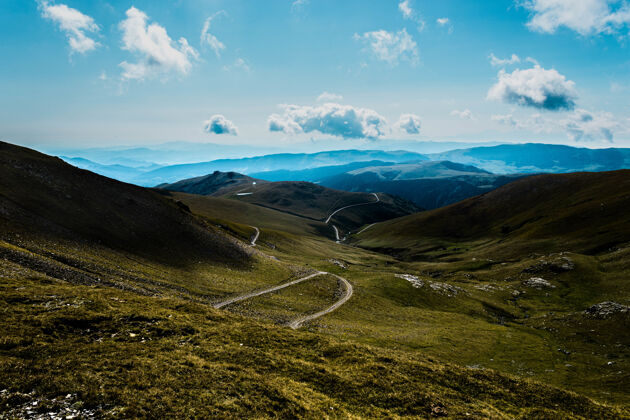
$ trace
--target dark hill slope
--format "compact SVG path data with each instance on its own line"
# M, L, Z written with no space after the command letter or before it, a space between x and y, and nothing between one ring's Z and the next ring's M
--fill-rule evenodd
M172 184L163 184L156 187L167 190L187 193L192 194L218 196L234 192L240 188L242 189L260 183L265 183L266 181L256 179L234 172L225 172L215 171L214 173L199 177L179 181Z
M361 246L375 248L408 249L402 254L413 254L445 243L487 240L500 242L504 251L524 248L534 250L541 248L546 252L569 251L591 253L608 249L618 244L630 241L630 170L609 172L562 174L533 176L519 180L488 193L447 207L379 224L362 235L359 242Z
M337 209L347 206L354 206L338 213L330 220L345 231L353 230L366 224L378 222L411 214L423 210L407 200L386 194L379 194L380 202L376 203L376 198L373 194L342 191L328 188L308 182L258 182L254 183L252 178L240 175L244 179L249 180L236 188L223 187L217 183L213 183L209 189L196 188L202 184L193 179L161 186L162 189L179 192L191 192L191 185L195 187L196 194L203 195L221 196L232 199L301 217L314 221L322 222ZM222 178L229 181L225 173L215 173L210 176L215 180ZM320 228L327 232L329 230L323 224ZM223 196L219 193L228 191ZM223 217L229 219L229 214Z
M200 260L234 264L247 260L246 253L231 240L205 226L185 208L153 191L112 180L72 166L59 159L24 148L0 142L0 232L3 240L11 242L17 237L27 237L51 240L80 241L176 264Z

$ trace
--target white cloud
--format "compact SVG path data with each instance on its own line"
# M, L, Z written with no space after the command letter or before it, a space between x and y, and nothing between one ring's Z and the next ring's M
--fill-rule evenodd
M468 109L464 109L466 110L452 110L450 114L457 117L461 119L470 120L472 121L476 119L475 118L471 111Z
M441 18L436 19L436 22L439 26L447 28L449 33L452 33L453 31L453 26L449 18L445 17Z
M219 16L224 15L225 11L221 10L221 11L215 13L207 18L204 23L201 35L200 43L202 46L205 44L209 46L215 53L218 59L222 51L226 49L226 46L214 35L209 32L211 26L212 20Z
M419 134L421 127L421 120L419 116L412 114L402 114L399 119L397 123L395 124L396 128L403 132L407 134Z
M498 67L520 63L520 57L513 53L511 57L504 59L497 58L492 52L489 57L490 58L490 62L493 67Z
M412 19L414 14L413 9L412 9L410 4L410 0L404 0L399 3L398 7L402 14L405 19Z
M403 0L399 2L398 7L404 19L413 21L418 24L418 30L421 31L425 28L425 23L421 16L419 16L413 8L411 4L411 0Z
M125 61L119 64L123 70L122 79L127 80L133 79L140 80L157 76L167 76L171 73L182 75L187 75L192 66L191 59L198 59L199 55L195 49L190 46L185 38L180 38L177 44L169 37L165 28L155 23L147 25L148 15L132 6L126 13L127 18L119 24L120 28L123 32L123 49L135 54L138 58L138 62L132 63Z
M43 17L56 23L63 32L65 32L71 51L83 54L95 49L100 44L86 35L86 32L95 33L99 31L99 27L92 17L86 15L75 9L63 4L53 5L46 1L41 1L39 5Z
M540 114L536 113L525 119L517 119L512 114L502 115L494 115L490 118L497 123L521 130L529 130L538 133L545 133L564 132L570 140L575 142L586 141L602 141L613 142L614 132L622 127L615 119L612 114L604 112L592 112L582 109L577 109L569 113L563 118L547 118Z
M531 12L531 17L527 25L531 30L544 33L555 33L558 28L566 27L584 36L603 33L611 34L617 32L630 23L630 6L626 0L527 0L519 3Z
M488 99L546 110L554 111L574 108L577 96L574 82L569 80L554 69L548 71L537 65L531 69L523 70L518 69L509 74L502 69L498 74L498 81L488 92Z
M289 134L294 134L314 132L318 132L344 138L376 138L384 136L388 121L373 110L332 103L327 103L316 106L282 105L283 114L272 114L268 120L269 131L282 132Z
M326 92L326 91L319 95L316 101L321 102L334 102L343 100L343 96L338 94Z
M608 142L613 142L614 130L618 128L619 124L614 119L612 114L604 112L592 113L583 109L578 109L566 119L560 122L566 131L569 138L574 141L591 141L604 140Z
M238 135L238 131L237 127L233 123L233 122L227 119L222 115L213 115L210 119L204 122L204 130L206 133L220 135L226 134L233 135Z
M393 66L397 65L402 60L407 61L414 65L419 62L419 55L418 46L411 36L407 33L406 29L403 29L395 33L382 30L364 33L363 35L355 34L353 39L362 41L367 44L369 49L378 60L384 61Z

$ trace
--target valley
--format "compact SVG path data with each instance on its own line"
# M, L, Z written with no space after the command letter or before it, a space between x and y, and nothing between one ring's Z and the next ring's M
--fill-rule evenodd
M485 194L427 212L406 200L388 194L345 192L302 181L272 182L215 172L201 179L146 189L116 182L66 165L61 160L3 143L0 200L3 330L0 346L0 415L18 416L35 400L40 410L60 410L60 396L67 396L78 412L130 417L155 415L231 417L235 415L330 416L388 417L428 417L444 412L453 417L491 418L514 417L627 417L630 348L627 274L630 270L628 171L524 177ZM337 243L333 226L348 238Z

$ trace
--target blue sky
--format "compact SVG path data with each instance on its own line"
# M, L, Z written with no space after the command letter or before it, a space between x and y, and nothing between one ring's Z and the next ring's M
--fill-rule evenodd
M501 0L489 1L451 0L434 1L412 0L347 1L331 0L269 0L91 1L69 0L50 1L2 0L0 8L0 139L33 146L98 146L148 144L179 140L218 143L287 146L318 140L343 146L390 141L394 139L448 141L533 141L597 147L630 146L630 83L629 36L630 8L623 0Z

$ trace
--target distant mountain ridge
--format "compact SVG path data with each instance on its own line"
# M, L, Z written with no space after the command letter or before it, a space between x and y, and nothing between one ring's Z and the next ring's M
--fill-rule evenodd
M390 166L367 167L341 174L322 180L321 184L331 188L349 191L372 192L383 192L404 198L425 209L434 209L460 201L473 196L485 193L524 176L519 174L511 175L496 175L475 167L446 161L429 161L415 164L405 164Z
M426 156L416 153L404 151L356 150L344 150L340 151L328 151L310 154L278 154L239 159L223 159L207 162L167 166L142 174L133 181L139 185L152 186L201 176L218 171L226 172L230 171L245 174L291 168L301 168L305 169L325 166L346 164L359 161L380 160L394 162L403 162L423 160L429 160Z
M630 149L598 149L576 148L572 146L531 143L525 144L510 144L488 147L478 147L467 149L462 149L428 155L433 160L447 160L459 163L471 165L496 173L508 174L513 173L562 173L584 171L596 172L617 170L630 168Z

